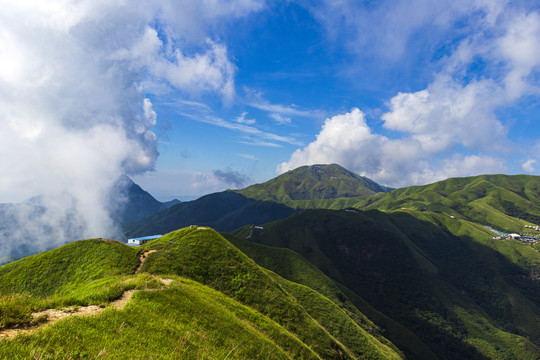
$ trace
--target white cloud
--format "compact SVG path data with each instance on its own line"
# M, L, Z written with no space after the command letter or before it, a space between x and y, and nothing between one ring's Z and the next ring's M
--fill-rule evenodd
M535 159L528 159L524 161L523 161L521 165L522 169L526 172L529 173L535 173L536 171L535 165L538 161Z
M282 125L291 123L292 119L290 117L284 116L278 113L272 113L268 116L273 119L277 122L277 123Z
M243 124L252 125L256 123L256 120L254 119L246 119L247 113L248 112L243 112L241 115L236 118L236 122Z
M481 155L471 155L467 156L455 155L441 160L439 166L432 165L430 161L433 154L424 151L422 143L414 138L392 139L373 133L366 123L364 115L359 109L355 108L351 112L326 119L321 131L313 142L302 149L295 150L289 161L279 164L275 172L282 173L300 166L325 163L337 163L357 173L370 178L383 184L394 186L404 186L414 184L423 184L444 179L448 177L471 175L482 173L503 172L504 168L500 159Z
M142 35L128 48L121 48L113 53L112 58L119 61L124 60L148 70L153 77L158 80L166 80L169 84L177 89L194 92L217 91L222 93L224 98L228 101L232 100L234 93L234 80L235 66L229 61L226 47L207 39L205 42L204 51L190 56L186 55L180 48L168 48L159 37L158 32L150 26L146 25ZM167 39L168 42L174 42L174 39Z
M282 173L302 165L308 165L320 163L339 163L351 169L357 169L362 163L369 167L370 171L377 172L380 168L380 160L373 157L367 156L372 151L370 149L378 149L389 140L381 135L373 134L365 122L364 114L359 109L355 108L349 113L335 116L326 120L321 131L313 142L302 149L296 150L292 155L289 161L278 165L277 172Z
M509 70L504 79L504 83L507 96L510 100L516 99L533 90L531 84L527 78L536 67L540 66L540 58L538 55L540 52L540 14L536 12L529 13L519 13L515 14L508 20L506 34L501 38L497 40L495 55L500 57L507 63L506 65Z
M381 116L384 128L391 131L392 139L375 133L367 125L361 112L356 109L347 114L335 116L326 120L320 132L312 143L294 152L288 161L277 166L278 173L305 164L337 162L361 174L388 185L399 186L425 183L449 177L508 171L510 152L520 144L512 144L507 135L510 124L506 124L497 117L499 111L515 104L524 97L539 94L538 71L540 64L540 13L523 9L506 2L477 1L461 8L454 3L442 4L418 0L404 8L405 2L398 2L380 20L385 25L375 30L374 39L381 41L380 46L398 59L412 34L433 21L437 27L431 27L435 36L439 30L445 35L441 39L454 38L448 32L459 28L461 36L448 56L442 58L432 66L438 70L433 75L433 80L423 89L412 92L400 92L388 101L389 110ZM364 7L357 7L350 2L345 1L338 6L325 4L330 11L326 16L318 7L314 10L326 25L334 23L334 15L339 14L352 21L347 26L366 26L355 15L362 19L370 12ZM531 158L521 162L523 170L534 170L535 159ZM361 38L367 31L355 34L363 46L372 39ZM397 37L384 38L389 34L393 34L392 29L399 29ZM375 6L375 12L386 8L383 2ZM388 26L387 19L396 19L396 24ZM412 19L402 14L416 12ZM474 17L463 9L474 9ZM441 6L449 11L439 13Z
M153 168L157 155L157 140L153 130L158 117L148 97L152 91L174 88L184 94L216 93L226 102L233 98L235 68L224 45L214 40L208 40L209 30L214 22L240 17L262 8L262 2L248 0L230 1L213 0L115 2L86 0L14 1L0 0L2 11L0 15L0 94L0 145L2 173L0 177L0 202L18 202L38 194L47 200L47 216L39 224L56 230L48 234L36 232L34 238L10 236L8 244L4 238L0 246L8 253L11 242L27 243L36 250L64 241L93 236L120 236L109 216L111 189L123 173L141 173ZM63 231L65 218L72 218L74 232ZM22 212L19 217L25 221L31 217Z
M442 180L451 177L471 176L481 174L486 174L503 173L507 170L504 164L505 164L501 159L489 156L475 155L469 155L465 156L458 154L456 154L449 158L442 160L442 165L437 176Z
M433 153L448 150L457 144L474 149L491 150L495 147L501 149L500 145L506 141L506 132L504 127L497 119L494 113L495 109L504 102L501 88L492 80L473 81L464 86L459 85L447 75L439 75L436 79L427 89L412 93L400 93L390 100L390 112L383 114L384 126L389 129L406 133L421 143L423 150Z
M442 32L451 27L453 21L462 14L470 14L476 9L474 2L462 0L448 1L408 0L385 0L372 3L364 3L352 0L345 0L337 1L327 0L321 2L309 3L308 7L315 17L325 28L330 38L346 45L351 51L361 54L368 51L387 60L396 61L403 57L407 52L416 51L415 47L410 46L410 41L419 33L429 28L430 33L422 37L425 47L429 47L435 34Z

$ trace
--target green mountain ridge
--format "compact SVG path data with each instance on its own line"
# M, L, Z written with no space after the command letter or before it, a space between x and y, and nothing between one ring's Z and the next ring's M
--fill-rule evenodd
M132 237L166 233L182 227L194 224L209 226L219 231L231 231L247 224L260 224L285 218L300 209L311 208L324 208L341 209L355 205L363 199L379 192L384 192L392 189L380 185L369 179L353 173L336 164L304 166L281 175L265 183L253 185L241 190L219 192L207 195L193 201L183 202L153 214L136 222L123 226L128 237Z
M162 234L194 224L208 226L221 231L231 231L246 224L264 223L284 218L292 214L294 210L282 204L252 199L231 191L225 191L204 196L194 201L181 203L156 213L142 220L125 227L125 232L128 237L144 236L154 234Z
M199 227L195 229L187 228L170 233L137 249L114 241L99 239L80 241L0 267L0 338L4 328L35 326L31 314L44 309L94 305L106 306L98 315L73 317L40 327L34 333L0 341L0 358L28 358L36 355L42 358L96 358L101 356L120 359L147 358L266 358L384 359L401 357L387 340L380 341L356 323L353 318L340 311L338 306L315 291L289 282L259 266L212 229ZM137 291L122 310L111 308L108 304L132 289ZM322 313L336 312L340 314L338 324L332 319L323 319L324 325L315 320ZM325 301L310 308L311 301L301 297L307 293ZM138 255L147 254L138 273ZM362 342L350 341L350 333L361 336ZM168 279L173 282L164 286L162 279Z
M294 250L339 284L352 301L356 295L355 305L385 330L384 335L403 351L408 358L473 359L495 358L502 359L527 359L540 357L540 304L538 295L540 284L530 271L538 266L540 255L531 246L512 240L495 240L479 225L437 213L419 212L413 215L405 212L385 213L373 210L358 213L330 210L306 210L287 219L264 225L263 229L251 234L249 241ZM247 237L250 229L244 228L234 232L239 237ZM417 339L416 343L404 340L411 337L403 329L411 331ZM370 312L365 303L377 310Z
M237 192L254 199L278 202L297 209L314 208L345 208L364 198L380 192L387 192L393 189L382 186L367 178L349 171L337 164L319 165L304 166L291 170L264 183L252 185Z
M437 212L466 219L503 230L516 231L525 231L525 224L540 224L540 177L528 175L482 175L473 177L453 178L423 186L414 186L398 189L386 194L378 194L357 203L355 207L366 209L374 209L392 211L402 209Z

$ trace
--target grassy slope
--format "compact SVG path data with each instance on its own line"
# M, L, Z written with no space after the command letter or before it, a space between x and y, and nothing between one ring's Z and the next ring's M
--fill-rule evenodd
M393 346L385 339L380 341L352 319L348 312L326 297L308 287L286 280L270 272L270 276L277 282L298 301L301 306L323 327L354 354L359 358L366 359L399 359L400 357L395 353L400 351Z
M157 249L161 251L150 255L142 270L158 274L176 274L189 277L204 284L208 285L268 316L295 334L323 358L347 357L356 357L361 355L343 345L316 322L297 301L294 297L284 291L282 287L250 259L213 230L209 229L199 229L174 232L150 244L147 248ZM370 349L367 343L364 352L370 351L374 354L381 353L380 349L376 348ZM381 358L394 350L385 350ZM399 357L394 352L394 357Z
M360 326L383 343L388 343L387 338L391 338L393 343L397 345L399 349L406 349L409 354L414 354L423 359L436 358L435 354L413 333L397 322L378 311L366 301L349 289L326 276L323 272L297 253L289 249L266 246L228 234L223 234L227 239L260 265L278 274L282 277L293 282L304 285L315 290L338 305L344 311ZM394 346L391 342L388 346ZM242 229L239 233L246 230ZM380 335L384 334L385 338Z
M349 327L353 333L359 331L359 339L374 337L369 341L380 342L386 346L393 347L395 351L400 352L394 345L381 335L380 329L361 312L355 306L340 289L338 285L313 265L295 252L288 249L269 247L241 239L228 234L223 234L229 241L261 266L278 274L280 285L286 287L288 292L294 295L313 317L318 318L308 309L313 307L315 313L327 318L340 319L339 322L325 327L339 327L343 329ZM324 315L317 307L318 303L329 304L324 307ZM346 344L348 340L341 340L340 336L336 337ZM313 304L308 303L311 298ZM345 313L346 318L342 317ZM357 330L358 327L363 331Z
M125 275L133 273L139 262L137 254L138 250L116 241L100 239L92 239L73 242L56 249L19 260L0 267L0 295L5 295L13 293L24 293L39 297L69 292L75 289L81 284L97 279L119 275Z
M527 175L483 175L474 177L458 178L453 178L425 186L414 186L395 190L389 193L379 194L360 202L356 206L367 209L396 210L403 208L424 211L439 212L483 224L491 225L496 228L509 231L525 231L525 224L540 223L540 177Z
M249 198L261 200L278 202L293 208L332 208L339 209L348 207L353 205L362 199L381 191L386 191L386 188L380 186L374 182L351 172L335 164L330 165L323 165L303 166L279 176L262 184L255 184L237 192Z
M169 288L157 291L144 291L136 293L124 310L109 309L99 315L92 317L71 318L46 327L31 336L22 336L10 341L0 341L0 358L20 359L35 358L92 358L137 359L160 358L190 359L197 358L220 359L272 358L277 359L299 358L316 359L316 355L293 335L266 317L210 288L186 279L178 279Z
M364 354L370 354L370 358L400 358L394 349L367 335L361 344L347 341L348 332L343 332L335 322L322 319L323 325L316 321L294 296L285 290L285 281L274 274L269 274L211 229L182 229L147 244L140 251L154 249L159 251L149 255L140 274L133 275L138 250L119 243L97 240L81 241L52 251L27 258L0 268L4 278L25 276L32 285L32 292L20 295L25 288L19 281L3 288L3 300L0 305L0 317L5 320L3 327L18 324L31 324L29 313L47 308L57 308L72 305L105 304L120 297L126 289L140 289L123 310L108 309L94 317L71 318L44 327L34 334L0 341L0 358L97 358L101 356L124 359L139 358L243 358L364 358ZM61 277L56 282L42 275L43 270L51 276L66 271L75 275ZM157 275L176 279L168 289L154 277ZM317 306L317 312L324 313L326 307L336 307L331 301ZM359 335L363 331L345 316L340 321L346 320ZM295 285L287 283L287 287L294 289ZM187 276L199 282L177 276ZM25 266L34 270L24 271ZM349 346L342 344L341 337Z
M521 269L487 246L466 236L454 236L434 225L436 220L421 221L406 213L390 215L375 211L356 214L332 211L312 210L266 226L253 240L275 246L288 247L296 251L335 279L339 276L339 281L366 300L378 310L411 330L441 358L481 358L494 352L511 354L516 358L529 358L540 354L537 343L538 304L534 302L538 284L525 279L518 285L516 279L528 275L525 269ZM420 348L405 349L408 355L427 358ZM472 320L490 325L473 332ZM492 337L489 329L495 329L505 336ZM435 214L440 221L450 221L448 216ZM399 343L399 339L386 332L389 340ZM322 263L320 253L327 254ZM518 334L530 336L530 341ZM491 347L478 345L482 341ZM525 251L526 256L533 256L529 251ZM464 317L464 308L470 315ZM527 316L518 316L522 310ZM517 344L526 343L526 349ZM246 235L239 231L236 235Z

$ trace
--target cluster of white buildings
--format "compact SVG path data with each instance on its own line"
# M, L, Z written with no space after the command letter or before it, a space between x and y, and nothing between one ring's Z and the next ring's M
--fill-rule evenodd
M525 228L528 228L533 229L537 231L540 231L540 226L536 225L525 225Z

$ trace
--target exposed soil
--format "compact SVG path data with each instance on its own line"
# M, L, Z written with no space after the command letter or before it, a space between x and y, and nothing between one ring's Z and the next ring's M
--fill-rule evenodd
M140 255L140 262L134 273L139 273L148 255L151 253L157 252L157 250L150 250Z
M166 279L160 278L160 281L167 286L168 286L172 283L173 279Z
M16 328L0 330L0 339L9 339L14 337L19 334L30 334L36 331L42 327L48 324L54 323L65 318L75 316L91 316L99 314L107 308L94 305L89 306L73 307L69 307L62 309L49 309L42 311L33 313L32 316L33 320L38 322L39 325L23 328ZM135 292L140 291L141 290L128 290L123 293L119 299L109 303L108 307L119 309L123 309ZM158 278L162 283L168 286L172 283L173 279L168 279ZM157 289L146 289L146 291L159 290ZM155 250L150 251L154 252Z
M98 306L93 305L89 306L75 307L70 307L62 309L49 309L31 314L34 321L38 321L40 325L24 328L18 328L8 329L0 331L0 339L12 338L19 334L29 334L34 332L45 325L56 322L67 317L76 316L88 316L95 315L101 312L106 308ZM42 319L41 321L37 319Z

